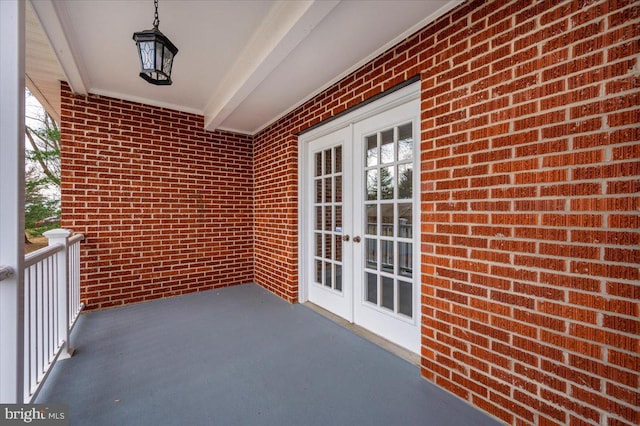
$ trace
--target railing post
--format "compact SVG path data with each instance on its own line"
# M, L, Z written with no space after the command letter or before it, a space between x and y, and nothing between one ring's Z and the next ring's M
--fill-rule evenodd
M71 231L64 229L53 229L43 233L44 236L48 238L48 245L54 245L59 244L64 246L64 250L58 253L57 257L57 268L58 312L58 336L64 340L62 349L60 353L59 359L69 358L73 353L73 349L70 344L69 317L69 299L70 295L69 262L69 252L68 241Z

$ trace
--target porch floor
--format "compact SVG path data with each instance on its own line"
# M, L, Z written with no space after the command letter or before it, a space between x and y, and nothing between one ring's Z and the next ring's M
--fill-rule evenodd
M75 356L57 363L36 402L68 404L70 425L406 425L497 425L497 421L421 378L419 368L302 305L291 305L256 285L243 285L192 294L81 315L74 331Z

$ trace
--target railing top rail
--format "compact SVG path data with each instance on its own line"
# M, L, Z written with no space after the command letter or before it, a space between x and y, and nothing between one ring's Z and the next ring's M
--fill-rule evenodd
M40 249L29 254L25 255L24 266L26 268L30 267L36 264L42 260L46 258L50 257L59 252L65 249L64 244L54 244Z
M7 278L13 274L13 270L12 268L8 266L0 265L0 281L1 281Z
M75 234L69 238L68 243L70 245L75 243L79 241L84 241L85 237L84 238L84 234L80 233L76 233L78 234Z

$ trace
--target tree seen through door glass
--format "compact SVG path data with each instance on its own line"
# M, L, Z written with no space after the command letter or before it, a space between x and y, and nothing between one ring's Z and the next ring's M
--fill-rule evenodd
M386 164L393 163L395 158L394 153L394 128L381 132L380 160L380 164Z
M374 169L367 171L366 181L367 189L367 200L377 200L378 188L378 169Z
M366 163L367 167L374 166L378 164L378 153L377 136L376 134L366 137L367 152L366 153Z
M380 168L380 182L381 188L380 192L381 194L381 198L386 200L394 198L394 167L392 166Z
M409 164L402 164L398 166L398 198L403 199L411 199L413 195L412 187L413 183L413 166L410 162Z
M412 123L408 123L398 127L398 161L402 161L409 160L413 158L413 146L412 127Z

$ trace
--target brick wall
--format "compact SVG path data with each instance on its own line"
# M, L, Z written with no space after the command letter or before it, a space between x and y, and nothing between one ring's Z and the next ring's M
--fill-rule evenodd
M252 149L250 137L229 133L204 131L203 117L94 95L75 97L63 83L62 92L62 226L86 234L87 240L82 246L82 298L90 310L253 281Z
M635 1L478 1L465 4L441 18L256 135L254 140L256 244L256 281L289 300L297 299L296 195L297 154L295 133L342 111L414 75L421 74L422 86L422 374L428 379L510 424L573 424L631 425L640 423L640 284L640 144L638 135L640 70L640 5Z

